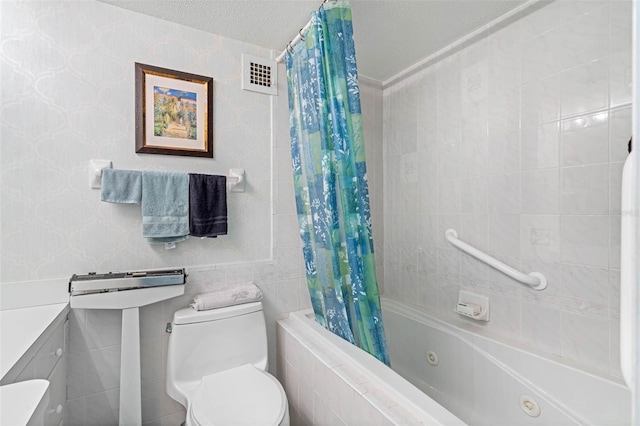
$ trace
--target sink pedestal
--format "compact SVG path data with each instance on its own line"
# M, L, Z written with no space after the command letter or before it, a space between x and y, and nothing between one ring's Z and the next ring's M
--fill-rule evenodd
M120 389L119 426L138 426L142 425L141 412L141 380L140 357L140 334L139 307L175 297L184 294L184 284L137 289L70 296L70 308L93 309L122 309L121 360Z

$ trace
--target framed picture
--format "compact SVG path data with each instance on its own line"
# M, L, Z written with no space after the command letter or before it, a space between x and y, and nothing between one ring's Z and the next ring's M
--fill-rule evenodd
M136 152L141 153L205 157L213 158L213 78L137 63L135 63L135 76Z

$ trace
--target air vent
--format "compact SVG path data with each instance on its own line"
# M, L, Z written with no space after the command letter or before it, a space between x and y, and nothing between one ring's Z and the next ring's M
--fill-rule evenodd
M244 54L242 56L242 74L242 89L252 91L273 95L277 95L277 65L275 61Z

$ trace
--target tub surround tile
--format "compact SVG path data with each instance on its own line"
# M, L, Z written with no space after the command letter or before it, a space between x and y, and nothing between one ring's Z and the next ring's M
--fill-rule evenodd
M459 213L461 209L461 179L442 179L438 193L438 213L443 214L450 214Z
M488 252L492 254L500 254L510 256L519 256L520 252L520 243L519 238L513 238L520 236L521 219L519 215L515 214L490 213L489 216L489 241Z
M486 251L488 246L488 214L463 215L460 216L460 223L459 238L473 246L481 250Z
M454 248L449 249L438 249L437 254L437 272L439 276L447 280L458 281L460 276L460 259L461 255L460 251Z
M610 334L610 355L609 374L615 377L623 379L620 362L620 325L618 319L612 319L609 323L610 331L609 336Z
M527 258L553 260L558 259L560 252L560 215L522 215L520 226L520 253L523 258Z
M529 127L523 127L521 131L521 166L522 170L540 169L553 167L557 167L559 164L560 141L559 122L553 122Z
M562 180L561 201L563 214L581 214L600 215L609 214L609 168L607 164L572 167L565 167L561 169Z
M521 185L519 173L511 173L507 174L503 174L489 175L488 196L490 213L513 214L519 214L521 211Z
M622 162L609 163L609 207L608 212L610 215L611 219L616 219L621 213L621 204L622 182L622 174L624 163Z
M609 371L609 338L610 334L609 329L609 321L605 319L601 319L568 313L562 313L562 355L596 369Z
M620 106L629 105L632 101L631 91L632 87L632 67L631 58L627 50L610 55L610 67L609 71L610 75L610 97L609 106L612 108ZM628 2L619 2L623 4Z
M613 320L619 320L620 316L620 270L616 269L609 269L608 280L609 313L609 317Z
M561 114L562 118L569 117L579 114L602 109L608 107L608 91L609 87L608 72L609 67L608 58L604 58L566 71L560 75L561 83Z
M572 166L602 163L607 158L609 141L609 113L605 110L593 114L583 115L562 121L562 166Z
M461 145L459 142L454 144L447 144L439 147L437 154L437 166L438 176L443 179L453 179L461 177L460 156L461 158ZM415 155L411 157L415 159ZM414 168L418 165L414 164ZM403 156L403 162L405 157Z
M487 128L490 135L497 134L507 134L518 131L520 126L520 109L521 95L520 88L517 82L519 75L518 69L514 73L513 66L514 63L517 69L518 59L507 58L498 60L494 65L495 69L491 69L490 82L490 86L488 98L488 117ZM507 60L510 64L504 65Z
M451 229L458 230L460 229L461 217L459 214L453 214L449 215L437 215L437 226L435 230L436 232L435 238L436 242L436 247L443 249L451 249L452 247L450 243L446 240L445 235L446 230Z
M563 284L561 294L581 304L585 303L590 304L592 308L597 309L599 314L606 317L608 313L607 307L608 303L609 281L609 270L606 268L593 267L580 265L571 265L567 264L562 266L561 277Z
M496 294L493 294L490 299L492 303L491 308L491 320L487 326L487 331L491 333L495 333L507 338L515 340L519 340L521 331L521 321L522 315L520 302L516 299L511 298Z
M521 187L523 203L522 204L522 213L539 214L559 214L559 190L560 172L558 168L551 168L541 170L523 171L521 175Z
M515 172L520 170L520 130L506 132L490 132L488 146L488 170L492 173L508 173Z
M536 304L532 304L523 302L522 307L522 341L526 344L530 345L535 348L553 354L558 355L562 355L562 346L561 334L559 324L561 324L561 316L559 311Z
M421 92L423 109L417 116L419 150L426 153L419 161L421 172L415 192L420 212L437 212L435 226L424 216L418 216L417 297L410 302L449 322L458 320L450 309L460 287L499 298L491 301L497 312L507 312L507 302L520 307L516 328L493 326L494 331L553 355L558 355L606 374L616 370L609 358L614 343L613 330L601 321L617 321L619 308L616 272L619 268L620 178L631 129L631 86L630 1L598 2L555 2L539 6L516 21L487 33L484 38L421 70L413 77L384 89L385 175L387 211L401 212L414 206L394 194L395 171L401 164L391 150L387 136L404 128L403 111L397 108L398 92ZM456 259L443 235L447 228L454 228L461 238L522 271L540 271L550 280L547 290L533 291L490 268L484 269L466 254ZM405 288L401 258L415 247L413 238L409 245L393 228L394 217L385 216L385 274L386 296L404 301L414 292ZM539 329L534 327L537 309L564 326L553 328L550 321ZM577 332L591 323L602 335ZM435 243L436 272L432 271L433 253L425 249ZM568 327L577 333L565 343Z
M518 299L522 297L523 290L525 289L522 284L502 273L490 267L487 270L487 280L488 284L487 288L489 292ZM515 268L520 269L521 260L518 258L500 255L496 255L495 258L500 261Z
M609 226L609 221L607 216L561 216L561 260L565 262L606 267L608 266Z
M460 151L460 175L463 177L471 176L476 177L485 177L487 173L489 160L488 153L488 137L486 133L478 134L463 134Z
M561 99L560 90L561 83L558 76L553 76L539 80L530 82L522 85L521 90L521 117L520 122L522 127L530 127L559 120Z
M461 180L461 214L486 214L488 211L488 179L486 176L466 178Z

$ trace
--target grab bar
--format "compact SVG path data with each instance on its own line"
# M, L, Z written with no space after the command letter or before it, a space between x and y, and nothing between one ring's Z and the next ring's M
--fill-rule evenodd
M547 282L546 278L542 273L534 272L526 274L515 269L507 265L495 258L464 242L459 239L457 233L454 229L448 229L445 233L446 240L456 247L510 277L522 283L527 285L536 290L544 290L547 286Z

